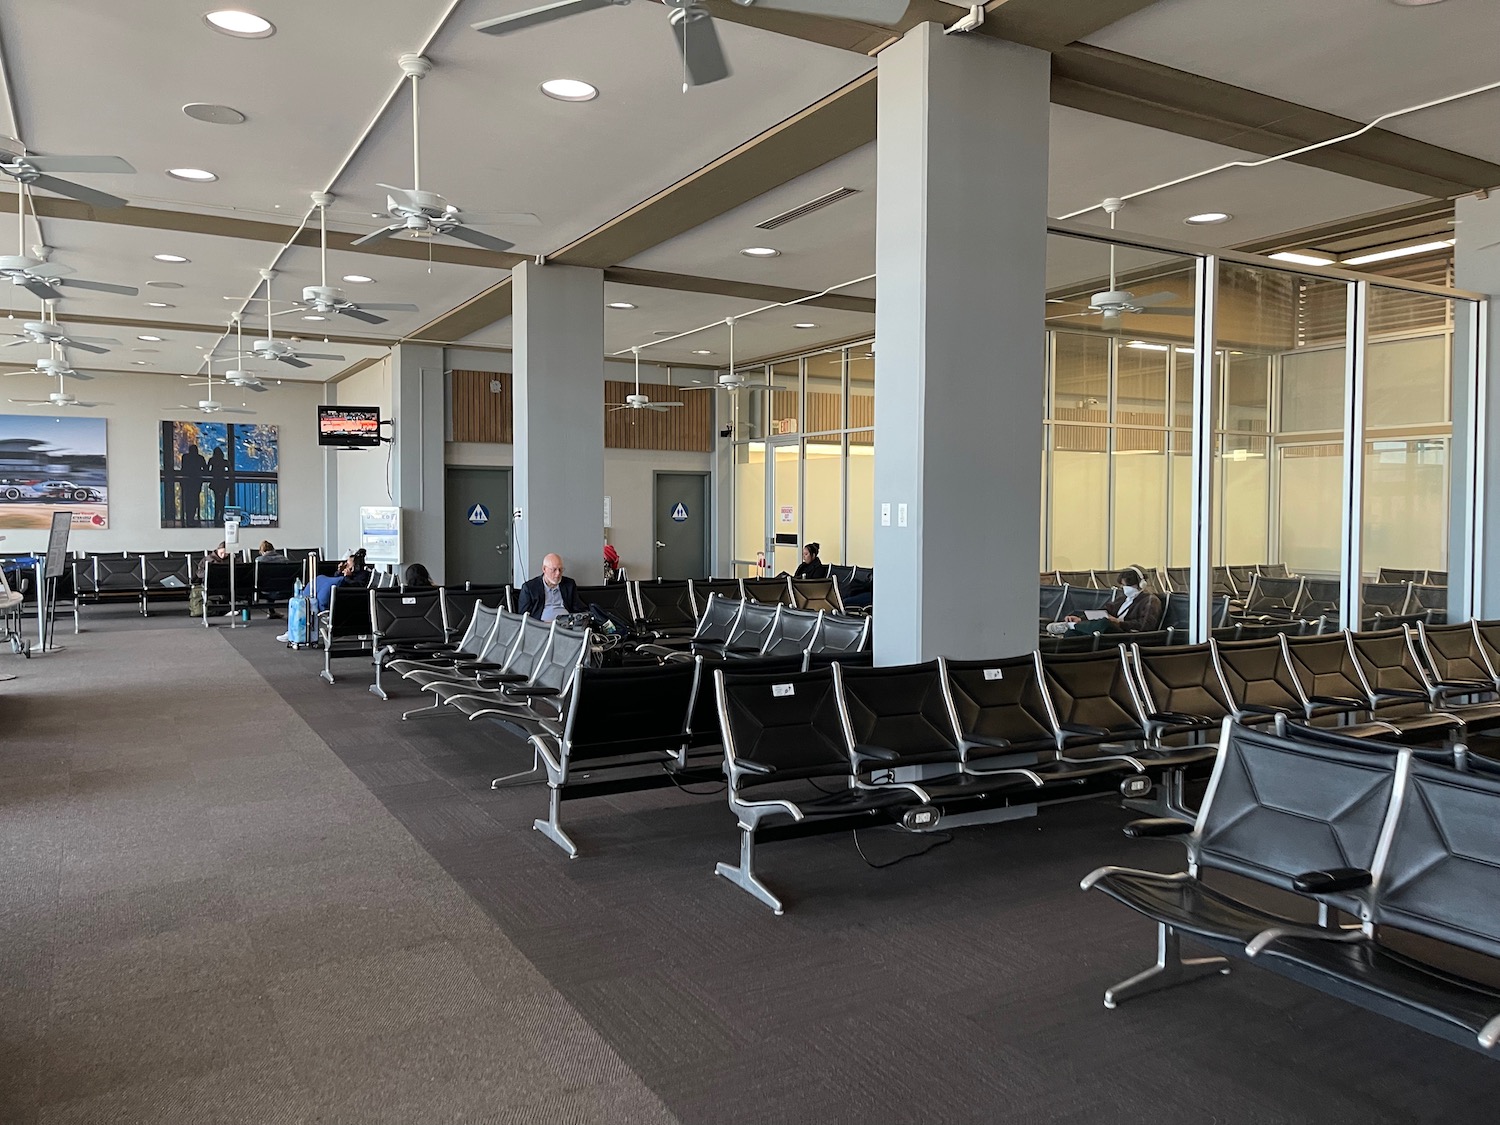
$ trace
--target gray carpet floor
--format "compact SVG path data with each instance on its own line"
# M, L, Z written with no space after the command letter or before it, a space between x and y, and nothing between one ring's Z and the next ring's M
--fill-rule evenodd
M1124 840L1122 811L1099 801L1055 808L1031 820L957 832L953 843L884 871L866 867L846 834L766 847L761 873L789 902L781 919L710 872L716 860L734 858L737 837L722 796L660 791L566 804L565 820L584 854L572 862L528 826L546 808L543 788L490 792L488 778L530 764L523 743L493 726L452 719L399 720L417 693L376 700L361 660L336 662L337 685L316 678L322 658L276 645L270 623L235 632L98 614L66 654L12 667L23 676L0 689L0 1121L679 1121L687 1125L801 1122L1356 1123L1482 1121L1499 1073L1494 1062L1249 968L1105 1011L1101 991L1149 962L1153 935L1142 919L1076 883L1103 862L1176 869L1176 844ZM912 841L880 830L859 835L871 860L902 855Z

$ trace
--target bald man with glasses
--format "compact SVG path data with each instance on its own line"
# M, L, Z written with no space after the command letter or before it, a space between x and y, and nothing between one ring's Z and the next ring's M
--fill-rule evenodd
M559 555L550 552L542 561L542 574L529 580L522 585L518 605L519 612L526 614L544 623L548 623L560 616L588 612L588 606L582 603L573 580L564 576L564 563Z

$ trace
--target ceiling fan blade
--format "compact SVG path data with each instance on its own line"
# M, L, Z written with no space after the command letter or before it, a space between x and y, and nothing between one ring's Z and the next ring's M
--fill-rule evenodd
M420 310L419 306L409 303L372 303L360 302L357 307L361 310L366 311L372 310L389 311L416 312Z
M37 280L27 280L22 282L22 286L34 295L43 300L59 300L63 297L59 291L43 281Z
M299 351L295 358L315 360L323 360L344 361L346 357L342 355L323 353L309 353Z
M62 346L75 348L79 350L95 354L107 354L109 349L104 347L82 342L70 338L62 342Z
M687 74L687 85L702 86L728 77L731 72L724 57L712 18L704 14L693 15L700 9L677 9L685 15L673 21L672 27Z
M750 7L794 12L815 16L827 17L889 25L899 22L909 6L909 0L749 0Z
M91 409L101 406L109 406L113 403L76 401L70 404L72 406Z
M312 365L299 358L294 356L282 356L277 357L278 361L300 369L304 369L308 368Z
M80 381L91 381L96 377L89 373L77 370L69 369L66 373L66 377Z
M31 181L31 186L69 197L100 208L113 209L125 207L129 201L117 196L52 176L42 175Z
M384 227L354 240L350 245L355 246L365 245L381 239L387 238L399 231L405 229L404 224L397 224Z
M12 398L7 401L15 404L34 405L51 405L51 399L38 400L36 399L30 399Z
M243 415L253 415L258 412L249 409L229 408L225 407L215 412L217 413Z
M139 294L139 289L132 286L69 278L56 278L57 283L64 286L96 291L112 293L129 296L135 296Z
M471 25L474 30L496 35L543 24L574 14L611 6L616 0L552 0L552 2L508 16L499 17Z
M649 403L640 408L656 412L668 412L669 407L665 404Z
M43 173L113 173L134 174L137 170L120 156L91 155L87 156L30 156L25 158L27 163Z
M380 324L387 323L387 318L382 317L354 307L343 307L336 310L337 314L348 316L370 324Z
M480 247L499 252L505 252L515 247L513 243L486 233L459 225L456 225L445 231L447 235Z
M66 340L73 343L84 343L120 346L120 340L113 338L85 336L75 336L68 333Z
M666 401L651 404L656 407L667 408L672 408L685 406L686 404L680 401Z
M11 347L26 344L31 342L28 337L22 336L0 346L1 347Z
M30 267L25 271L32 276L52 280L72 273L71 269L58 263L44 262L38 265Z
M238 387L238 389L252 391L258 393L263 393L268 389L264 384L257 382L253 383L245 382L237 384L230 384Z

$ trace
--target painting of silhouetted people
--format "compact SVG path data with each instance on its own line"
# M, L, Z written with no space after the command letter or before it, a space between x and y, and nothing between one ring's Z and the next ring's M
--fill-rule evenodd
M274 425L211 422L167 421L161 422L161 527L204 527L221 525L227 517L237 516L245 527L279 527L279 454L278 427Z

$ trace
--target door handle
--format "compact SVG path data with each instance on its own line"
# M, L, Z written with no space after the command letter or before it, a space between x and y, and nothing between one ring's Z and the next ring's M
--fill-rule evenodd
M659 540L655 542L655 548L665 548L667 545L663 542Z

